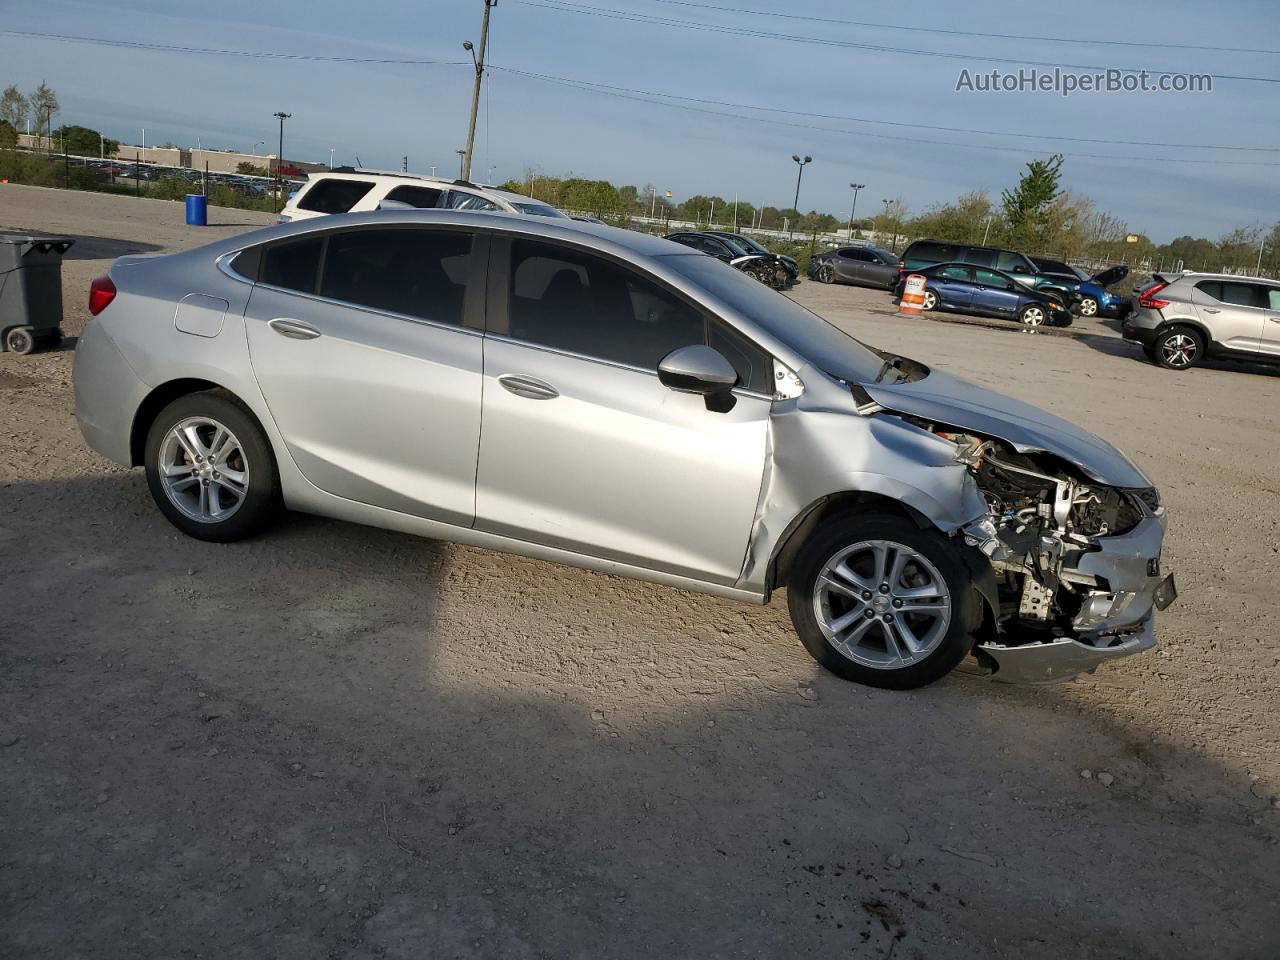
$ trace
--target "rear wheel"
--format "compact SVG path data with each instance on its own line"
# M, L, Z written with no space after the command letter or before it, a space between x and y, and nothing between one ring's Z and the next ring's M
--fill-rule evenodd
M1151 351L1155 363L1167 369L1178 370L1187 370L1203 357L1205 346L1204 338L1199 332L1189 327L1175 326L1161 332L1152 343Z
M29 326L21 326L8 329L5 333L4 342L6 351L24 355L31 353L35 346L35 340L33 329Z
M940 535L898 517L874 516L833 521L803 545L794 562L788 585L788 602L792 621L805 648L818 663L844 679L889 689L908 689L931 683L951 671L969 652L981 609L971 579L955 547Z
M277 508L277 473L269 443L258 424L242 405L220 392L200 392L179 398L162 410L149 429L145 450L145 466L148 485L159 510L179 529L194 538L224 543L250 536L264 529Z

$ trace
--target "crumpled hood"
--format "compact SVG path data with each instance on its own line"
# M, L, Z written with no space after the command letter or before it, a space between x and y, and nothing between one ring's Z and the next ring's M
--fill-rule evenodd
M921 380L894 384L862 384L874 401L890 410L943 423L1005 440L1020 452L1044 452L1056 455L1075 465L1095 481L1118 487L1150 487L1151 482L1128 457L1109 443L1065 420L1036 407L935 369Z

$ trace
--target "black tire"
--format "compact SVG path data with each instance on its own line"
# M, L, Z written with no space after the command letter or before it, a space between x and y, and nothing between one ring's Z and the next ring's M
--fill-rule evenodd
M828 264L824 264L818 269L817 278L820 282L827 284L835 283L835 276L833 267Z
M1166 369L1180 371L1189 369L1203 358L1205 351L1205 339L1200 332L1191 327L1175 325L1160 331L1152 342L1149 354L1155 364Z
M223 391L208 391L186 395L172 402L159 413L151 425L146 439L144 461L148 486L158 508L175 527L193 538L214 542L229 542L253 536L266 528L279 510L278 474L270 444L253 415L231 395ZM242 457L230 466L241 466L246 477L245 492L225 519L195 519L179 508L167 490L161 475L162 450L171 431L183 421L194 418L207 419L225 427L238 443ZM202 485L208 486L211 481L201 480Z
M31 326L19 326L8 329L5 333L4 341L5 349L10 352L22 355L30 354L35 348L35 337Z
M841 678L876 687L901 690L921 687L944 677L968 654L973 644L972 633L980 622L982 605L958 548L935 531L921 528L906 519L882 515L838 519L824 526L801 547L792 565L788 585L788 604L792 622L806 650L821 665ZM876 666L856 661L829 641L819 623L818 577L827 563L846 549L868 541L882 541L905 548L927 559L945 584L948 595L949 618L933 646L918 659L898 666ZM878 631L887 652L886 627L876 614L866 632ZM863 604L861 610L871 609L872 604ZM867 641L875 643L875 636L866 636ZM850 604L863 603L855 599Z

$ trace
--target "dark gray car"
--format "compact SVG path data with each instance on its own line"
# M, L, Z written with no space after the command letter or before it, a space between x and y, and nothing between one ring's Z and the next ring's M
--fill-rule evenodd
M898 257L891 252L874 246L846 246L817 256L811 260L808 272L810 277L826 283L846 283L892 290L899 280Z

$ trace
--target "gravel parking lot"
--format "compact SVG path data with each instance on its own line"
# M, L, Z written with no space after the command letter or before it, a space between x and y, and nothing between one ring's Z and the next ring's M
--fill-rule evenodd
M1180 374L1157 370L1102 322L1078 320L1075 337L894 317L887 293L802 282L792 296L865 340L977 380L1081 423L1125 449L1161 486L1173 523L1164 554L1183 595L1157 622L1162 647L1061 687L1020 689L961 674L911 694L862 689L820 672L793 636L782 595L763 608L316 518L290 515L267 538L221 546L181 538L152 506L140 472L113 467L84 447L72 415L72 350L0 358L0 814L0 955L8 957L424 958L463 957L1276 957L1280 949L1280 773L1276 573L1280 566L1280 376L1221 364ZM68 336L83 330L88 282L117 255L184 248L272 221L268 215L213 208L208 229L185 228L177 203L0 185L0 226L80 237L63 268Z

